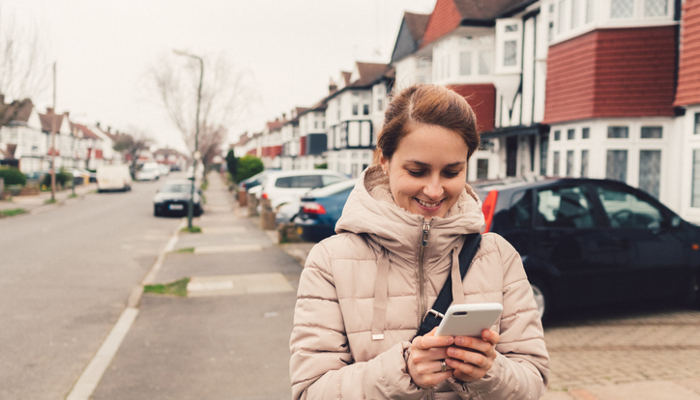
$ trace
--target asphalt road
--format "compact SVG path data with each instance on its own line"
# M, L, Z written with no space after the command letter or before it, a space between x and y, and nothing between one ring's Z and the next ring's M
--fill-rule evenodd
M0 220L0 344L0 399L60 399L65 397L108 334L125 308L130 291L140 283L181 220L175 218L155 218L152 214L152 197L162 182L135 182L131 192L91 194L46 212L35 215L24 215Z

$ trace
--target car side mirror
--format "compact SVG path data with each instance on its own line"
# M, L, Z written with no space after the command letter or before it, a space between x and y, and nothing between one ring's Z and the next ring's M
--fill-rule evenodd
M671 227L676 228L680 226L682 221L681 217L680 217L676 215L671 219L670 224Z

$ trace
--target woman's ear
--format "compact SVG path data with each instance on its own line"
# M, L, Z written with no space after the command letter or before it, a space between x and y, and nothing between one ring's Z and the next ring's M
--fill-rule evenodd
M389 174L388 173L389 164L389 160L383 155L383 151L382 153L380 149L379 158L379 164L381 167L385 175Z

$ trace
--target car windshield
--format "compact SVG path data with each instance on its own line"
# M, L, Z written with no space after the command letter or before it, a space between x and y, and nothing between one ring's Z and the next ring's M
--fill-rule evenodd
M161 192L170 193L187 193L191 191L191 185L186 183L181 183L183 184L173 184L167 185L162 188Z

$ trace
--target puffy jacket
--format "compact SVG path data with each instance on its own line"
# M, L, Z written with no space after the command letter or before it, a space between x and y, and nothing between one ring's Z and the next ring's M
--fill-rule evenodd
M371 167L361 177L349 197L336 228L338 234L319 243L310 252L300 279L290 346L291 351L290 370L294 399L423 399L539 399L544 393L549 372L549 361L537 308L519 255L509 243L495 233L484 234L478 251L463 282L459 277L458 255L466 234L480 231L484 223L478 198L468 184L457 202L444 218L426 219L397 207L391 196L387 179L378 167ZM416 334L423 316L432 305L449 274L453 276L452 292L455 303L499 302L505 309L493 328L502 339L496 347L498 354L493 366L483 379L467 383L451 378L432 389L422 389L412 382L406 363L410 350L410 342Z

